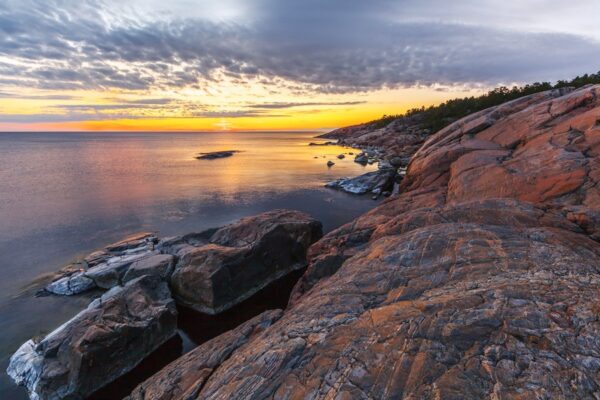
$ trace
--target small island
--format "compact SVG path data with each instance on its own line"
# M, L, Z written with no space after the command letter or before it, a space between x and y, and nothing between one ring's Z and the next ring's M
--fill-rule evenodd
M239 153L241 151L237 150L226 150L222 151L210 152L203 153L199 153L196 157L196 159L203 160L212 160L230 157L234 155L235 153Z

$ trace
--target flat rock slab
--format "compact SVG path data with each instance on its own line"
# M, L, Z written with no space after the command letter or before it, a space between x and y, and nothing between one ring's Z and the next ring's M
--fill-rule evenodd
M200 153L196 158L196 159L203 160L211 160L225 158L233 156L235 153L239 153L241 151L237 150L228 150L224 151L210 152L204 153Z
M156 349L176 334L177 311L166 282L156 277L145 276L131 281L124 286L115 287L93 302L82 312L38 342L31 340L22 345L11 358L7 373L17 384L26 386L31 399L49 400L68 399L82 399L129 371Z
M69 265L59 274L59 278L44 287L47 292L58 295L76 295L96 288L109 289L122 283L123 275L134 262L158 254L153 248L159 239L152 233L142 232L130 236L120 241L107 246L103 249L94 252L88 255L79 263Z
M276 210L255 216L242 219L238 222L215 231L205 245L193 246L188 244L171 277L171 287L178 302L201 312L215 314L230 308L254 294L267 285L292 271L306 266L306 252L309 246L322 236L322 224L301 212L286 210ZM170 243L182 243L175 240Z

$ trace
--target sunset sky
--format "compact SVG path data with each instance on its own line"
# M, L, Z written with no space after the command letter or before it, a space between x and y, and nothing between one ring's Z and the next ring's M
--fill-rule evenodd
M0 130L230 130L327 129L360 122L457 97L480 93L496 85L563 79L600 70L600 1L533 0L516 2L503 0L408 0L404 1L310 0L222 0L216 1L166 0L4 0L0 2Z

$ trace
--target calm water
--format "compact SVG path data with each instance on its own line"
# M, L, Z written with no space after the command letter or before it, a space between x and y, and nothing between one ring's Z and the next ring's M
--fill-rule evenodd
M374 202L366 197L356 197L322 188L325 182L344 176L354 176L372 169L352 162L353 156L339 161L337 155L351 150L335 146L308 146L316 133L279 133L52 133L0 134L0 399L27 399L23 389L16 388L4 373L9 357L20 344L29 338L52 330L87 305L88 298L33 297L36 287L32 282L95 249L137 231L158 231L162 236L196 231L230 222L244 216L276 208L291 208L305 211L323 222L326 232L373 208ZM229 158L210 161L194 159L196 153L231 149L243 151ZM330 169L325 166L330 158L337 164Z

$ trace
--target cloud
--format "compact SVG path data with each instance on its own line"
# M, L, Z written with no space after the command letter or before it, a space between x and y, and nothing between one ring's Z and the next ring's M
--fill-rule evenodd
M120 104L97 105L93 104L82 104L78 105L57 105L48 108L56 112L35 114L0 114L0 123L22 123L55 122L94 121L104 120L125 119L133 120L138 119L156 119L167 118L171 119L216 118L261 118L265 117L274 118L282 118L289 117L291 115L266 113L265 110L249 110L245 109L235 110L203 110L202 106L198 107L189 106L187 110L175 113L168 109L157 108L155 113L149 114L143 111L153 107L148 105L139 106Z
M79 97L71 95L54 94L36 95L27 95L15 93L8 92L4 92L0 91L0 98L24 99L29 100L74 100L79 98Z
M149 99L129 100L126 100L122 101L128 104L143 105L162 105L169 104L173 102L173 100L169 98L156 98L152 99L153 98Z
M265 115L265 113L260 111L236 110L229 110L227 111L201 111L192 113L189 117L200 118L261 118L267 116L270 118L274 117L277 118L286 117L290 117L290 115L280 114L271 114Z
M346 102L295 102L297 103L285 102L266 103L258 104L252 104L248 106L249 108L264 109L281 109L298 107L311 106L343 106L364 104L367 102L361 101L348 101Z
M115 1L67 0L6 0L0 6L0 61L10 60L0 64L0 84L47 89L118 89L136 91L160 89L200 88L218 84L223 76L241 83L258 80L268 85L287 85L288 90L306 93L347 93L417 85L494 84L568 78L580 73L596 71L600 65L600 38L592 27L588 36L576 29L553 30L555 25L538 22L533 30L526 27L536 18L516 18L506 25L493 11L505 16L513 12L534 15L541 10L548 21L554 21L565 8L553 0L538 0L536 6L509 7L496 0L489 0L466 7L439 0L413 1L304 0L296 1L257 0L250 5L230 0L220 8L214 2L174 0L173 13L160 14L159 2L149 3L156 8L141 12L144 2L137 1L127 6ZM585 0L580 11L582 23L592 26L589 16L600 12L598 3ZM290 108L283 103L251 108ZM546 5L552 5L557 11L550 14ZM204 11L214 19L201 18Z

